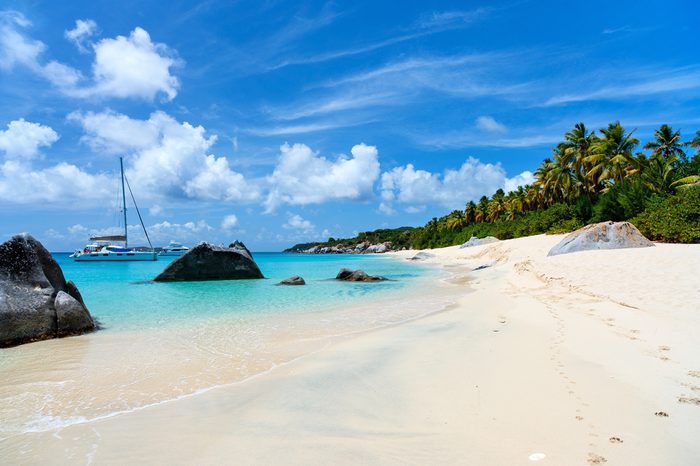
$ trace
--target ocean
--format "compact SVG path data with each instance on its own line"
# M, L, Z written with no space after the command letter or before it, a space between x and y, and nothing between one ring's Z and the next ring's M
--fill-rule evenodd
M54 254L66 277L77 284L93 317L99 321L101 330L87 335L39 342L0 350L0 439L31 433L58 429L65 426L114 416L233 383L238 383L319 350L351 335L412 319L444 308L451 303L426 291L435 286L443 271L385 255L308 255L262 252L253 256L267 279L179 283L155 283L150 281L174 258L163 258L153 262L75 262L65 253ZM377 283L350 283L333 280L342 267L363 270L372 275L383 275L391 280ZM307 286L277 286L279 280L298 274L306 280Z

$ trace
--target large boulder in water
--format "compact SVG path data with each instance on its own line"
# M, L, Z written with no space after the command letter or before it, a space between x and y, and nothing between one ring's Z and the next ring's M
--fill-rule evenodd
M16 235L0 246L0 347L6 347L34 341L80 334L94 330L96 326L74 282L67 282L59 265L41 243L28 234Z
M361 270L352 270L344 268L339 271L336 277L336 280L344 281L363 282L372 282L383 281L387 278L380 276L372 276Z
M563 254L588 250L652 247L655 244L643 236L635 226L628 222L615 222L609 221L600 223L588 225L569 234L549 251L548 256Z
M199 244L171 263L153 280L162 282L183 281L234 280L243 279L260 279L264 277L250 252L243 243L236 241L227 247L211 245L205 242Z

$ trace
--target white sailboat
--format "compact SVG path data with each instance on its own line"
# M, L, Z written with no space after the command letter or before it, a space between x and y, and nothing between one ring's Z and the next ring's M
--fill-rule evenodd
M157 260L157 255L152 246L130 187L129 190L141 224L150 247L150 251L139 250L128 247L127 214L125 188L125 179L123 165L123 160L120 156L121 182L124 223L124 235L95 236L90 238L91 243L87 244L82 250L77 250L70 256L76 261L153 261ZM123 246L113 244L113 242L124 242ZM126 182L128 187L128 179Z

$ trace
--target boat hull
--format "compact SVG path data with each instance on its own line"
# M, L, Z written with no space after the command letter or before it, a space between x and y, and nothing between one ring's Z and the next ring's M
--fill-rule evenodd
M180 256L184 255L187 251L171 251L167 252L163 251L158 254L160 256Z
M97 252L85 253L73 256L74 261L78 262L99 261L113 262L136 261L157 261L157 254L154 252L147 252L135 251L133 252Z

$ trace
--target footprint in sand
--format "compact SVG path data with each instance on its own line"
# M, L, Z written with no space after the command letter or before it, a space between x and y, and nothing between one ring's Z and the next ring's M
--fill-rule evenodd
M678 402L686 404L691 404L696 406L700 406L700 398L682 396L678 398Z
M700 371L689 371L688 374L689 376L693 377L700 378Z
M589 453L588 457L587 462L594 465L603 464L607 462L607 459L602 456L593 453Z
M617 443L615 444L623 443L623 441L621 438L617 437L610 437L609 440L610 443Z
M662 345L657 348L661 351L670 351L671 349L670 347L665 345Z
M666 412L660 411L656 412L653 414L658 417L669 417L669 416Z

